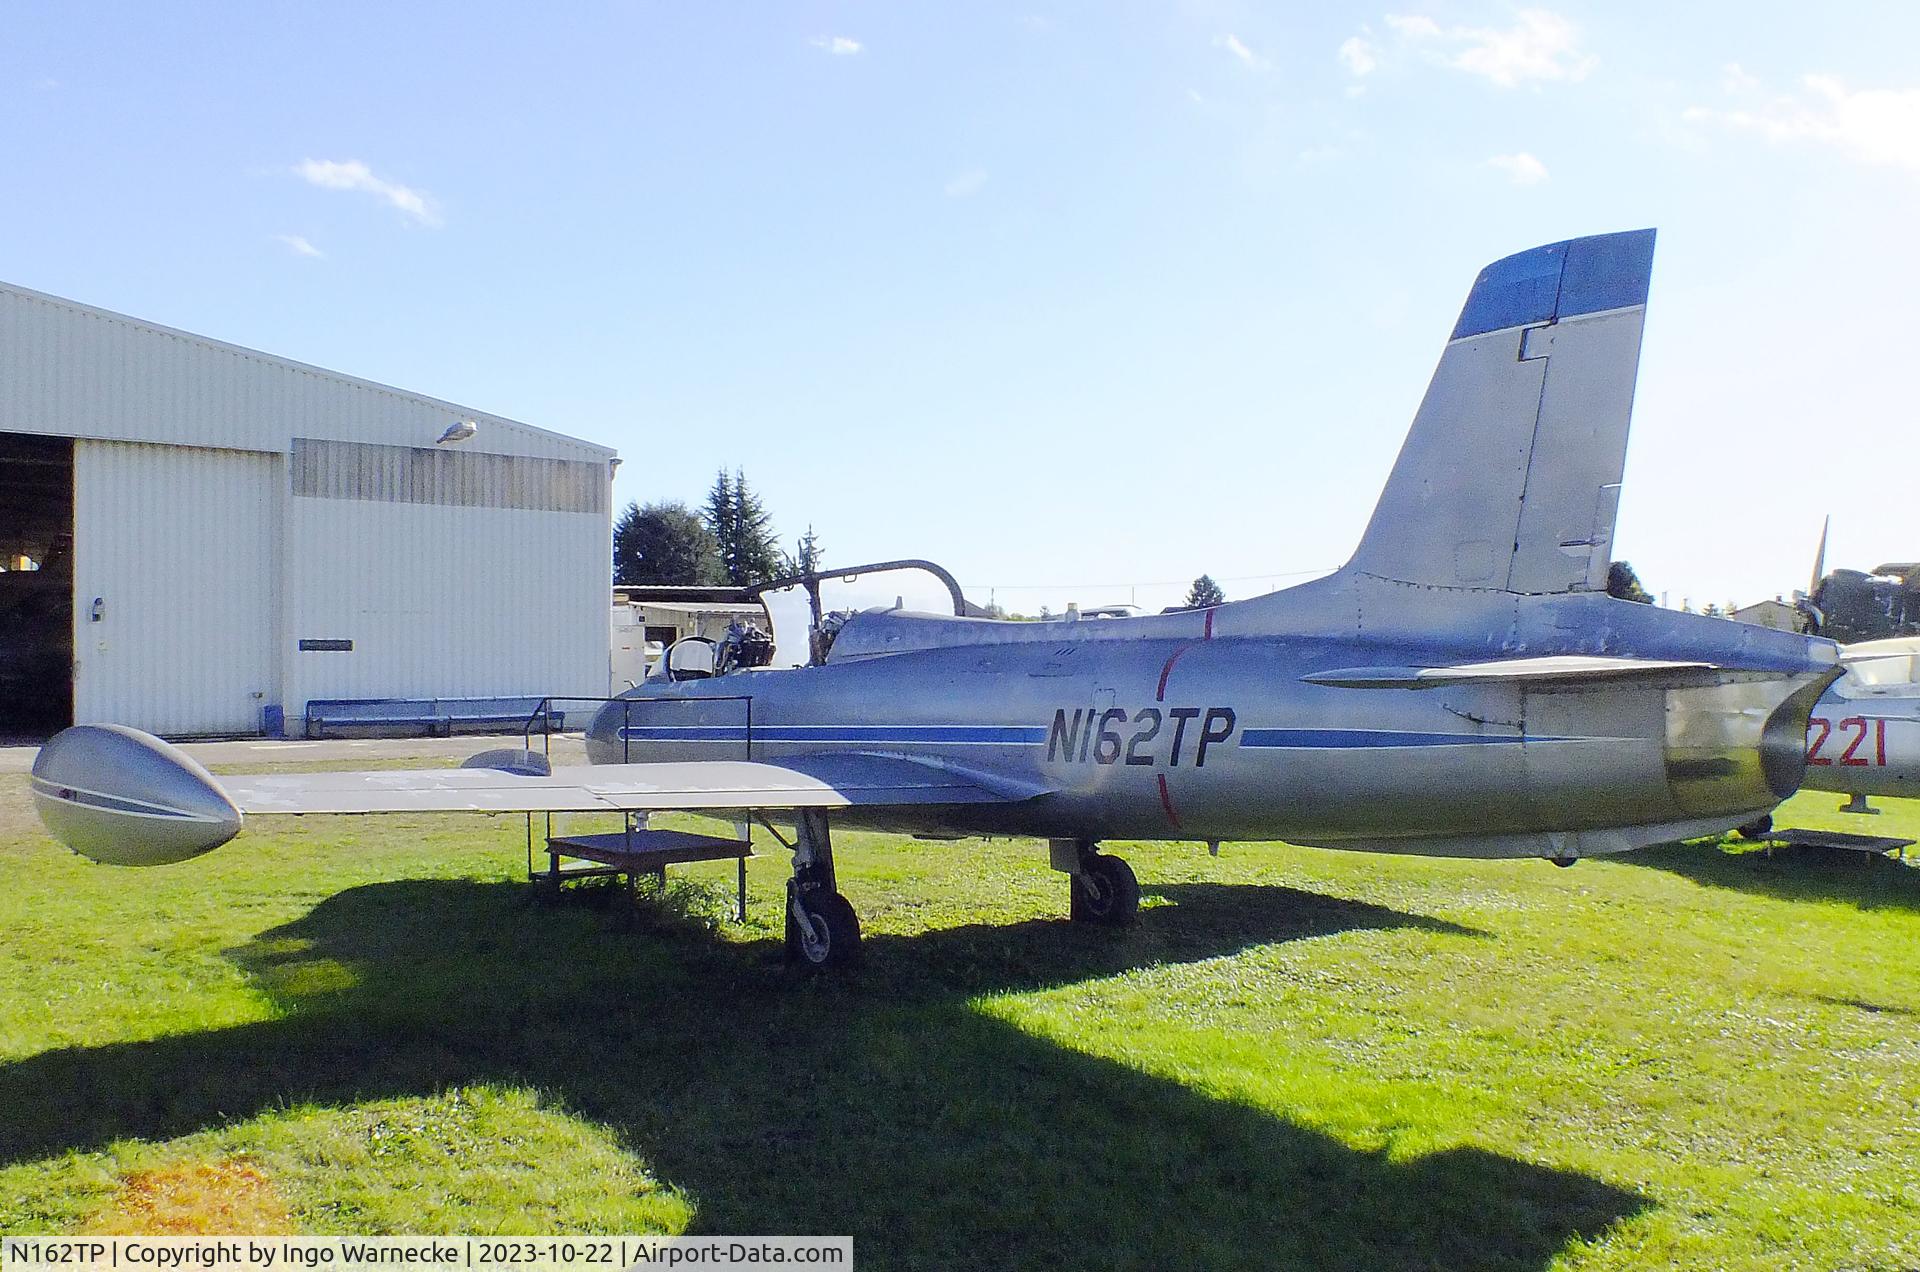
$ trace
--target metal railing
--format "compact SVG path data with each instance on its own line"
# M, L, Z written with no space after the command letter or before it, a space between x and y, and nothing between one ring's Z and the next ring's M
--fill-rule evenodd
M697 707L715 703L736 702L743 704L742 741L745 760L753 759L753 696L745 694L636 698L557 695L542 698L525 720L522 731L523 748L531 753L534 732L539 731L543 745L542 755L550 759L555 720L564 722L567 712L554 709L556 704L595 704L593 719L582 733L587 736L607 705L619 705L623 716L618 734L622 745L622 763L632 763L631 747L635 712L653 712L660 708Z
M632 748L635 714L652 712L660 708L701 706L714 703L735 702L743 704L742 740L745 760L753 759L752 695L737 694L649 698L555 695L542 698L523 723L523 749L531 754L533 735L538 729L542 743L542 755L551 770L551 748L555 719L565 720L565 710L556 711L556 705L594 704L596 708L582 736L590 736L606 707L614 704L621 708L620 744L623 763L633 763ZM526 813L526 842L528 877L534 879L533 812ZM633 833L639 828L639 815L629 810L623 820L630 848ZM547 810L544 815L544 838L550 843L554 837L553 812ZM549 852L555 870L558 858Z

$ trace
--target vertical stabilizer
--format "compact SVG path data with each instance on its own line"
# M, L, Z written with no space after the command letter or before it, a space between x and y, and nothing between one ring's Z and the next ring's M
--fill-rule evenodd
M1410 584L1542 594L1605 590L1654 246L1654 230L1643 230L1570 240L1517 254L1486 267L1474 284L1350 569Z

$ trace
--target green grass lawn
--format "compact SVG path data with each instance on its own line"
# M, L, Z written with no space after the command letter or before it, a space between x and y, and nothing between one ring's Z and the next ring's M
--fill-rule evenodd
M991 1258L1067 1267L1822 1268L1920 1265L1920 871L1889 860L1822 861L1687 845L1559 870L1544 862L1476 863L1229 844L1217 861L1193 844L1125 847L1147 894L1139 927L1118 934L1067 925L1064 884L1035 843L926 843L842 833L839 872L869 934L867 965L841 980L796 981L778 961L784 854L766 845L752 866L753 922L725 924L732 863L686 868L667 903L643 908L635 931L588 895L541 908L523 884L518 818L263 819L212 857L147 872L90 866L40 837L18 776L0 789L0 1232L139 1228L147 1201L309 1231L853 1233L862 1267L942 1267ZM1920 805L1889 802L1871 822L1831 817L1839 796L1801 795L1782 820L1920 836Z

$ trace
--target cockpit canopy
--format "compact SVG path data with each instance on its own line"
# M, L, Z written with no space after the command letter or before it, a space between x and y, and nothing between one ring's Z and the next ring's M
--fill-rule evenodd
M710 678L715 674L717 660L715 643L705 638L691 637L678 640L669 647L656 665L664 670L667 679L675 681Z
M985 612L967 603L955 578L942 567L924 560L905 559L829 570L818 570L774 580L748 590L748 596L759 602L766 623L734 622L719 640L696 635L675 641L656 662L648 679L687 681L767 668L819 665L826 661L842 628L857 615L852 609L826 610L821 593L822 583L851 583L865 576L900 571L918 571L933 575L950 595L955 617ZM804 603L804 615L795 631L798 606L778 601L796 596Z

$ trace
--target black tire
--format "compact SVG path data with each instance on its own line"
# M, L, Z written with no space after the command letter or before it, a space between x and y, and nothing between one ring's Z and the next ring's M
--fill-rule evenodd
M809 918L810 930L804 934L789 907L786 923L786 957L788 962L813 972L853 966L860 961L861 934L857 915L845 898L837 893L814 892L803 895L802 906Z
M1736 828L1736 833L1744 840L1754 841L1761 840L1769 834L1773 827L1773 820L1770 814L1766 814Z
M1138 917L1139 889L1137 879L1127 862L1122 858L1102 854L1091 856L1082 863L1082 872L1070 878L1070 917L1075 921L1115 926L1132 924Z

